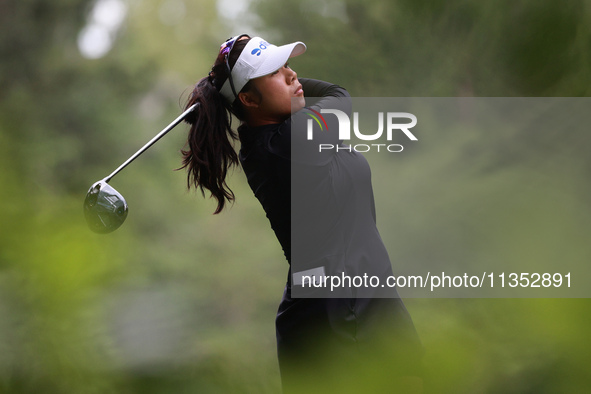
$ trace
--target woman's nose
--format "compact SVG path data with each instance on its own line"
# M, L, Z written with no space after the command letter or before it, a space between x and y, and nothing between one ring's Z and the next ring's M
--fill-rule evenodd
M294 82L292 81L297 80L297 73L293 70L289 68L287 68L288 74L287 72L287 77L289 82Z

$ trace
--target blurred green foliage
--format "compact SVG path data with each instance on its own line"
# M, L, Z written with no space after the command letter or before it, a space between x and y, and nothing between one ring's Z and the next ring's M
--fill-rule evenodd
M542 2L534 0L504 1L255 0L236 20L230 9L240 3L173 0L151 1L128 0L126 21L114 35L114 48L99 60L81 57L76 41L95 3L87 0L0 0L0 223L0 393L276 393L280 385L275 353L274 318L288 267L263 213L238 168L229 181L239 199L230 210L213 217L214 202L185 190L185 175L178 168L185 130L180 126L111 182L130 203L130 216L122 228L107 237L89 232L82 218L82 201L89 186L115 168L178 114L190 86L208 72L219 44L229 36L248 30L278 43L302 39L308 46L308 53L290 63L300 76L330 80L348 88L353 96L588 96L591 88L591 5L590 1ZM589 391L588 299L411 299L406 302L427 349L425 389L434 393L536 393L585 392ZM563 207L556 219L569 235L584 238L588 232L587 140L560 132L535 145L520 144L511 153L502 149L509 133L477 142L466 135L460 144L448 144L428 161L418 153L401 165L403 186L396 196L403 202L415 202L417 211L408 210L404 229L384 227L384 235L409 233L403 249L391 252L398 258L425 257L421 244L408 244L421 233L431 252L454 251L454 240L467 236L463 215L478 214L478 205L465 194L485 200L492 192L520 186L524 168L532 178L548 172L555 174L549 187L540 187L547 178L537 178L536 188L521 196L514 216L501 204L486 217L495 217L498 227L488 228L486 234L503 246L508 227L518 240L521 233L534 230L526 221L539 217L554 200L552 185ZM458 178L447 181L445 174L473 174L462 165L473 154L482 159L474 166L493 175L465 190ZM439 206L430 199L436 187L443 189L439 203L454 207L438 225L452 224L440 240L430 226ZM558 253L570 245L566 236L553 243L554 258L588 258L588 250ZM526 258L536 257L529 243L512 245L508 253ZM368 382L359 382L350 392L369 392ZM387 217L379 216L379 224L388 223Z

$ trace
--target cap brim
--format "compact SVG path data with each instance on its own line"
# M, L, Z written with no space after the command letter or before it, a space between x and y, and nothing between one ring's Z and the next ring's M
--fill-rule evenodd
M297 42L277 47L270 47L267 57L262 65L249 77L252 79L264 76L274 72L284 66L287 62L289 58L301 55L306 51L306 45L302 42Z

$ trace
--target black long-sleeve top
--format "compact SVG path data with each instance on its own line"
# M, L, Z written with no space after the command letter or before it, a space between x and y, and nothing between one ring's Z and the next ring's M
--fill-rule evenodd
M361 154L353 150L319 149L319 144L340 145L337 117L327 113L323 116L327 130L314 129L313 140L308 140L307 125L312 109L318 113L323 109L337 109L347 114L351 113L351 100L346 90L336 85L312 79L300 79L306 98L307 107L295 113L283 123L252 127L242 125L238 130L242 146L239 157L250 186L263 208L290 264L294 280L297 272L320 271L327 275L374 275L384 278L392 273L389 257L377 230L373 195L369 165ZM375 290L363 294L355 289L347 289L339 296L348 297L356 296L375 297ZM311 97L319 97L312 104Z
M291 161L292 125L293 119L289 118L282 123L265 125L257 127L250 127L243 125L238 128L241 145L239 157L249 184L255 195L260 202L282 247L287 260L291 262ZM336 99L349 98L348 92L340 86L317 80L300 78L305 97L323 98L310 107L317 111L336 104L342 105Z

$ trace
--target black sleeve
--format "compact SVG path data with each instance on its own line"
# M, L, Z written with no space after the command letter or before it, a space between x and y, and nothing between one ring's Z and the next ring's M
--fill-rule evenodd
M343 87L323 81L313 79L299 78L306 98L306 107L295 113L288 119L280 125L278 132L271 142L272 152L295 161L312 165L325 165L337 150L331 149L320 151L319 146L322 144L335 146L341 143L338 138L339 132L339 124L336 116L329 114L323 115L323 130L314 128L313 139L309 141L307 133L307 121L312 118L309 114L321 113L322 109L331 109L338 110L350 115L351 111L351 102L349 93Z
M343 88L337 85L329 83L324 81L312 79L304 78L300 78L299 81L301 83L306 97L349 97L348 92Z

